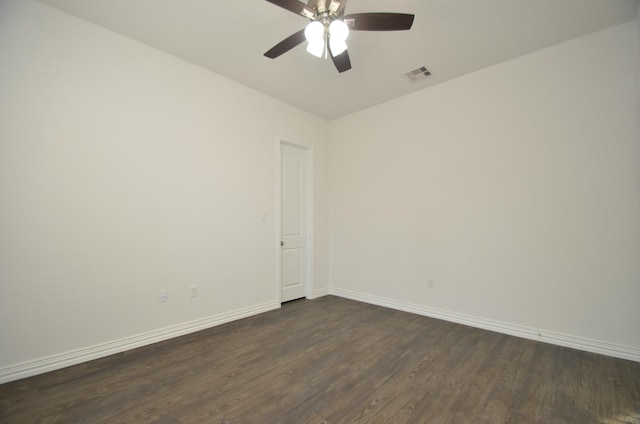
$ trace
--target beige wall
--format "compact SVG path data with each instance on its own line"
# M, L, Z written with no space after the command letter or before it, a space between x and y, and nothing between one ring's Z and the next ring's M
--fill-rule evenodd
M193 65L32 1L10 0L0 4L0 244L0 375L14 365L81 349L79 356L95 351L87 348L151 332L162 339L162 329L276 306L276 149L278 137L313 146L315 159L316 291L328 290L328 238L326 122ZM160 304L157 297L161 289L169 290L169 302ZM190 299L189 285L199 285L199 298Z
M358 298L469 319L541 335L564 337L578 344L582 338L593 346L615 345L640 358L640 156L637 25L634 21L480 71L330 123L331 283L334 292ZM435 288L427 288L427 279L434 278Z

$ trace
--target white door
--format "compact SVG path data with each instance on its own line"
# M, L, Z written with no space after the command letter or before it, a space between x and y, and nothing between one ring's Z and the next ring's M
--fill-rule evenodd
M306 254L305 250L306 242L305 229L306 225L305 190L305 150L288 145L281 144L281 209L282 213L281 220L281 227L282 231L281 238L281 301L285 302L306 296Z

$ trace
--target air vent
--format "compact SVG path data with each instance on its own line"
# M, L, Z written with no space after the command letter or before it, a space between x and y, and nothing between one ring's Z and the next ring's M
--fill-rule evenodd
M427 77L431 75L431 72L425 67L423 66L421 67L406 73L405 75L410 81L415 82L426 79Z

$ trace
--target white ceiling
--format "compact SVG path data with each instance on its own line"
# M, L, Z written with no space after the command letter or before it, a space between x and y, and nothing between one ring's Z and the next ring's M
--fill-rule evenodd
M498 63L599 30L636 19L639 0L350 0L346 9L347 13L374 12L398 12L416 14L411 31L389 32L351 32L348 41L352 69L339 75L331 61L312 57L301 45L274 60L264 57L263 53L286 37L305 26L305 19L263 0L39 0L44 3L142 42L222 75L317 116L330 120ZM421 66L427 66L433 75L426 80L412 83L402 74ZM553 72L553 69L540 69L539 72Z

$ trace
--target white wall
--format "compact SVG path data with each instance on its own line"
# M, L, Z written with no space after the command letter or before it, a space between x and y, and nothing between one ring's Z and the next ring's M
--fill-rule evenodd
M640 360L640 153L638 77L639 64L637 27L634 21L486 69L330 123L330 199L331 281L333 293L437 315L461 318L496 328L502 325L524 334L563 338L570 345L586 345ZM427 278L435 278L435 289L426 288Z
M163 328L186 330L185 323L207 325L231 317L277 307L276 299L276 137L313 146L315 159L316 291L328 290L328 235L326 122L178 59L35 2L20 0L1 0L0 5L0 342L0 382L72 362L126 347L117 341L141 334L163 339ZM169 302L160 304L157 297L160 289L169 290ZM189 285L199 285L199 298L189 298ZM267 212L267 222L261 221L262 212Z

